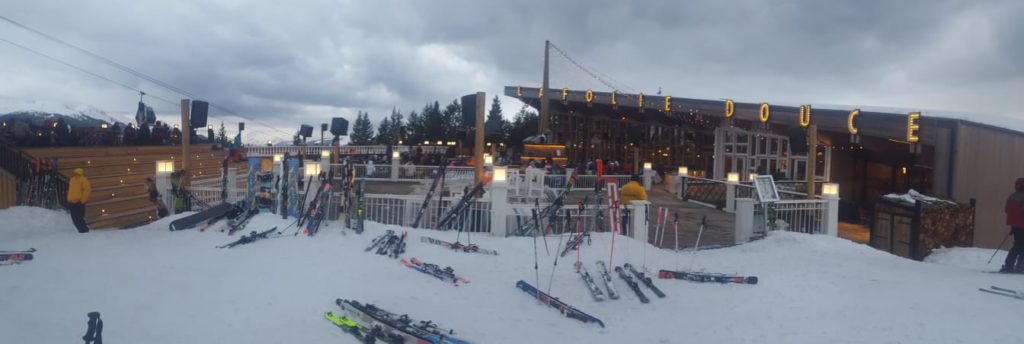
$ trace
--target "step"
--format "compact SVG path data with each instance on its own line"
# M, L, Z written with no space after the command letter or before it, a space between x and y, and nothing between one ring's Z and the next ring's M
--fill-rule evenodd
M116 199L120 199L126 197L133 197L141 195L148 197L148 187L143 183L134 183L132 184L124 184L97 188L93 187L90 199L90 204L96 204L99 202L103 202Z
M91 202L86 205L86 218L97 218L109 214L118 214L139 208L152 205L147 195L137 195L139 196L121 197L100 202Z

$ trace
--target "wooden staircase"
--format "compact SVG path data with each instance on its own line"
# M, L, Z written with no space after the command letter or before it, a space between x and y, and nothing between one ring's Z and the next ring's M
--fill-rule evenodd
M23 150L33 157L39 159L58 158L58 172L70 178L75 168L83 168L92 185L92 194L86 208L86 219L92 229L107 228L127 228L151 222L157 218L155 204L149 201L145 180L155 176L155 162L162 160L175 160L175 169L181 168L181 146L134 146L132 147L83 147L29 148ZM196 178L219 176L221 172L221 164L225 151L212 149L211 145L194 145L189 157L191 177ZM161 194L168 191L160 189Z

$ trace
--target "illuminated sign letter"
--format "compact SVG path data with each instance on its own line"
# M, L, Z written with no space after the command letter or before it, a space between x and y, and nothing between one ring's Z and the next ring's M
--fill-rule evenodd
M517 86L516 92L516 96L518 97L522 97L522 91L521 86Z
M611 96L611 103L613 107L617 107L618 104L617 99L617 90L613 90Z
M585 99L588 105L590 105L594 99L594 95L592 90L590 89L586 90Z
M801 126L805 128L809 126L811 122L811 105L809 104L804 106L800 106L799 122Z
M640 92L638 98L638 107L642 110L644 106L644 96L642 92Z
M664 96L664 112L668 113L669 112L671 111L671 98L670 96L666 96L665 98Z
M544 90L543 87L538 89L538 98L543 98L544 94Z
M567 103L569 93L567 88L563 88L562 93L562 101L564 104Z
M849 113L847 122L848 126L848 130L851 135L857 135L859 131L856 125L856 118L860 113L860 109L854 109Z
M735 105L733 100L731 99L726 99L725 106L725 117L730 119L734 116L735 110Z
M770 107L768 103L762 103L760 106L760 112L759 116L762 123L766 123L769 120L770 116Z
M920 128L918 122L921 116L920 112L910 112L907 118L907 138L906 138L909 143L917 143L919 140L918 132Z

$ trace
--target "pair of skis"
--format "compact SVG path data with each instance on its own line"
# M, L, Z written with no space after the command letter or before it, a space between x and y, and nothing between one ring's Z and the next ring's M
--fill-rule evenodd
M225 245L219 246L216 248L232 248L236 246L248 244L259 240L264 239L270 238L269 235L277 230L277 226L272 228L261 232L252 231L248 234L243 236L237 240L233 242L229 243Z
M459 286L461 284L469 283L469 281L461 277L455 275L454 270L450 267L441 268L441 267L435 264L426 263L417 259L418 258L413 257L410 262L403 258L399 261L405 266L440 279L443 281L448 282L455 286Z
M581 311L552 296L541 291L523 280L516 281L516 287L543 303L550 307L555 308L561 313L567 317L579 320L585 323L595 323L602 327L605 327L604 323L599 319Z
M367 252L375 250L375 253L381 255L386 255L392 258L398 258L401 254L405 252L407 232L403 232L401 236L397 235L393 230L387 230L385 233L372 240L370 245L364 250Z
M471 205L476 194L483 192L484 183L478 183L475 187L465 194L438 223L437 229L446 230L454 224L454 222L463 211L468 210Z
M0 265L8 265L17 264L25 261L29 261L34 259L34 255L32 253L36 251L35 247L28 250L16 251L0 251Z
M661 279L677 279L703 283L720 283L725 284L729 283L742 284L749 284L753 285L758 283L758 278L754 276L741 276L721 274L680 271L660 270L658 276Z
M425 197L424 201L421 206L417 214L413 224L411 228L418 228L424 214L429 207L429 204L434 194L445 175L447 165L442 163L439 167L434 177L433 181L429 190Z
M980 291L992 294L1004 296L1013 298L1021 300L1024 300L1024 290L1013 290L999 287L995 286L991 286L990 288L979 288L979 292Z
M475 244L464 245L459 242L453 243L429 237L421 237L421 242L433 244L448 248L453 250L471 253L478 253L490 255L498 255L498 252L494 250L486 249L481 248Z
M374 343L377 338L387 343L420 343L443 344L469 344L469 342L454 336L454 330L446 329L431 321L415 321L405 314L400 315L379 308L371 304L365 304L352 300L337 299L335 303L345 314L340 316L330 312L325 313L325 317L330 321L347 332L351 333L364 343Z

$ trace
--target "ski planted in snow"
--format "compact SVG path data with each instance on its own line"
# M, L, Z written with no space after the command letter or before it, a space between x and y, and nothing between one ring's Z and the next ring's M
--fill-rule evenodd
M462 212L470 207L476 194L483 192L484 183L480 182L473 189L465 194L438 223L437 229L443 230L447 230L454 222Z
M365 179L360 179L357 185L356 193L357 199L357 206L356 211L357 219L355 231L358 234L362 234L365 228Z
M401 254L405 252L406 243L406 239L408 234L405 230L396 243L392 247L388 254L389 258L398 258Z
M445 344L470 344L465 340L455 337L453 330L440 328L437 324L430 321L415 321L406 315L399 315L379 308L371 304L362 304L353 300L336 299L336 304L343 310L355 321L365 326L378 329L383 335L382 340L391 343L418 343Z
M455 275L454 270L450 267L441 268L437 265L423 262L414 257L409 262L404 258L399 261L404 265L418 271L435 277L443 281L451 283L456 286L462 284L469 283L469 281Z
M237 240L228 244L221 246L216 247L218 248L231 248L240 245L248 244L258 240L264 239L268 238L270 234L277 230L277 227L274 227L265 231L257 233L258 232L253 231L248 234L243 236Z
M546 304L551 307L558 309L561 313L567 317L579 320L585 323L595 323L602 327L605 327L604 323L597 318L583 312L539 290L533 286L522 280L516 281L516 287L522 290L536 299Z
M637 271L631 264L627 263L623 266L636 277L636 279L640 281L650 289L654 294L660 298L664 298L666 295L659 289L654 285L650 277L646 276L644 273Z
M989 289L983 288L979 288L979 291L999 295L1005 296L1022 300L1024 300L1024 290L1013 290L999 287L995 286L991 286Z
M595 301L604 301L604 295L600 288L596 283L585 267L581 263L577 263L577 271L580 276L585 283L588 289Z
M614 269L621 279L625 281L630 288L632 289L639 299L641 303L649 303L649 299L644 295L638 284L622 267L616 266Z
M446 172L447 164L442 163L439 167L434 177L433 181L429 190L417 214L413 224L411 228L418 228L424 214L429 207L429 203L431 200L437 188Z
M454 250L466 252L471 253L478 253L492 255L498 255L498 252L494 250L486 249L479 248L476 244L465 245L458 242L452 243L445 241L429 237L421 237L421 242L433 244L438 245Z
M748 284L758 284L758 278L753 276L746 277L722 274L708 273L702 273L681 271L659 270L659 279L678 279L696 282L707 283L709 282L727 284L725 283Z
M597 261L596 264L600 272L600 277L608 293L609 299L618 299L619 295L617 291L614 287L613 279L609 273L608 269L603 261Z

